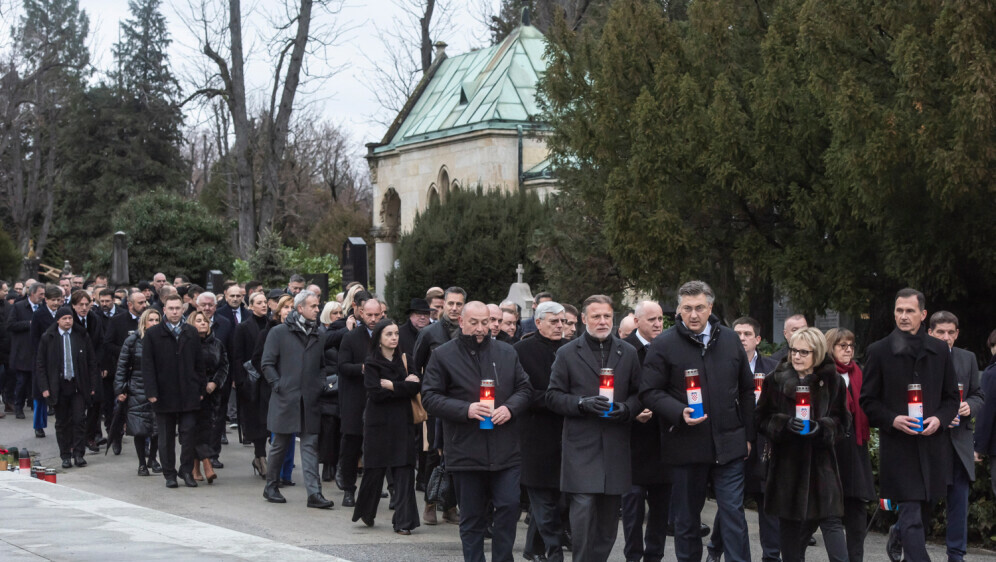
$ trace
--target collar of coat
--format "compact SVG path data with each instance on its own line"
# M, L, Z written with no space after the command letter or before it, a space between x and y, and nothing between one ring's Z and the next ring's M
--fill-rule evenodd
M715 315L711 314L708 320L711 330L708 342L705 345L706 349L711 348L719 336L721 329L719 318ZM689 329L685 325L679 314L675 326L678 333L684 338L688 339L696 345L701 345L695 337L695 334Z
M804 381L811 387L811 392L815 392L817 388L824 388L834 383L839 376L834 363L828 354L820 364L815 367L813 373L801 378L797 374L788 357L782 360L772 375L774 381L785 396L791 397L795 396L797 386Z
M921 357L925 353L937 353L928 343L926 329L921 325L920 330L915 334L910 334L901 330L897 327L890 333L889 338L890 349L893 355L906 355L915 358ZM919 353L914 344L915 340L919 340Z
M570 345L584 362L596 375L600 374L601 365L600 358L596 357L583 334L565 345ZM607 368L615 369L622 356L621 341L616 335L612 334L606 341L609 345L609 352L607 356Z

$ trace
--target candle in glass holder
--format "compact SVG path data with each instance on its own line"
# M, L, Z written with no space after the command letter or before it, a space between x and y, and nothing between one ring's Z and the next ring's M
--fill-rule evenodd
M611 368L601 368L599 376L600 380L599 391L599 395L607 398L609 402L609 410L603 412L602 417L608 417L609 412L611 412L613 408L614 398L614 370Z
M758 403L762 388L765 375L764 373L756 373L754 376L754 384L755 404Z
M913 429L915 432L923 432L923 415L922 388L920 384L908 384L908 416L918 419L918 427Z
M796 390L796 417L804 421L803 431L799 432L803 435L809 434L810 430L811 405L810 398L810 390L808 386L798 386Z
M480 402L490 407L488 410L493 412L494 406L494 399L495 381L490 379L485 379L481 381L480 388ZM494 425L490 413L484 420L480 421L480 429L493 429Z
M958 383L959 395L959 403L964 402L964 384L962 383Z
M702 388L700 384L699 373L697 369L687 369L685 372L686 388L688 406L694 410L690 417L693 419L698 419L704 416L704 410Z

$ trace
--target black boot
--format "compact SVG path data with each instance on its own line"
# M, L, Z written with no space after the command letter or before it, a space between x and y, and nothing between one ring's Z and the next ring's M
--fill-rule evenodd
M264 489L263 496L266 500L272 503L286 503L286 499L282 495L278 489L275 481L268 481Z
M329 463L323 463L322 482L332 482L333 478L334 471L333 470L334 466Z

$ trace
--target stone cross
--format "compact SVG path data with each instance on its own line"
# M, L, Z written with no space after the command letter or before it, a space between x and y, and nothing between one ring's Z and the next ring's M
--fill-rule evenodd
M523 281L523 275L525 271L522 264L518 264L517 269L516 267L517 279L517 283L522 283Z

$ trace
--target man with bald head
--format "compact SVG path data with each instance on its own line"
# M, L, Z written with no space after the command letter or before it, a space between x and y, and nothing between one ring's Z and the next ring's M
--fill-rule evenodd
M521 457L517 421L529 406L532 388L515 351L510 345L492 339L489 326L490 316L487 305L473 300L463 307L458 321L459 333L455 339L441 345L434 350L427 365L423 382L423 402L428 413L442 419L444 439L443 451L447 470L452 476L460 512L460 533L464 557L466 561L485 562L484 543L489 501L493 506L492 561L512 561L519 507ZM495 393L493 405L480 401L481 380L493 380ZM493 427L484 430L479 423L490 417Z
M500 327L503 313L500 307L496 304L489 304L487 305L489 312L489 327L491 338L497 338L501 332Z

